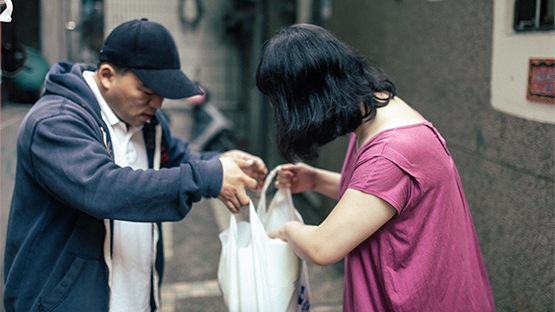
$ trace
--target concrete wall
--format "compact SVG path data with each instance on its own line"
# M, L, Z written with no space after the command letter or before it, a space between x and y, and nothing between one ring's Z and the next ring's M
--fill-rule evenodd
M536 122L504 114L493 109L490 102L491 90L493 1L463 0L458 1L344 0L334 1L332 18L322 24L347 42L373 58L396 82L400 96L419 111L438 128L446 140L460 172L474 220L498 311L554 311L554 148L555 134L553 124ZM337 168L338 159L342 159L342 152L334 151L344 144L340 142L335 147L329 148L321 164Z

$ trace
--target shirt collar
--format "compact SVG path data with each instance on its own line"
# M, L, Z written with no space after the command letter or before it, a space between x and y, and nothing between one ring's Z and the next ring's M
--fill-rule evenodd
M113 111L107 103L103 97L93 77L94 73L93 71L84 71L83 76L85 80L91 89L97 100L99 104L101 111L106 122L110 124L110 126L114 126L119 123L122 122Z

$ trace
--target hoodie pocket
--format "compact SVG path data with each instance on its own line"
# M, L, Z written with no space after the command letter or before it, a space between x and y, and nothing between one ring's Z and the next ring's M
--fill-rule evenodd
M89 260L76 257L72 264L66 273L57 285L50 291L39 299L39 311L78 311L82 312L95 311L108 311L108 297L109 293L107 284L106 271L102 262L94 260Z

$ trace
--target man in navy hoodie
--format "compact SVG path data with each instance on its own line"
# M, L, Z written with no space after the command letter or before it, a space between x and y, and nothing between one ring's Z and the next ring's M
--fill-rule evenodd
M258 157L236 150L221 154L191 152L186 141L171 134L168 123L159 111L164 98L180 99L202 93L181 71L178 51L170 33L159 24L143 19L124 23L114 29L104 42L98 67L82 64L56 63L46 77L44 94L28 113L21 125L17 146L18 161L6 241L4 274L5 278L4 304L6 311L134 311L155 311L159 309L159 292L163 271L163 259L161 221L179 221L190 211L191 205L205 197L218 197L234 213L249 201L245 188L257 189L268 171L264 162Z

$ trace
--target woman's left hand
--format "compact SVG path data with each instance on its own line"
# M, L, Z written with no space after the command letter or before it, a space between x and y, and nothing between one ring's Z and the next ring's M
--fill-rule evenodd
M285 234L284 231L285 224L281 225L281 226L274 230L269 233L268 234L269 237L273 239L278 238L286 242L288 242L287 241L284 234Z

